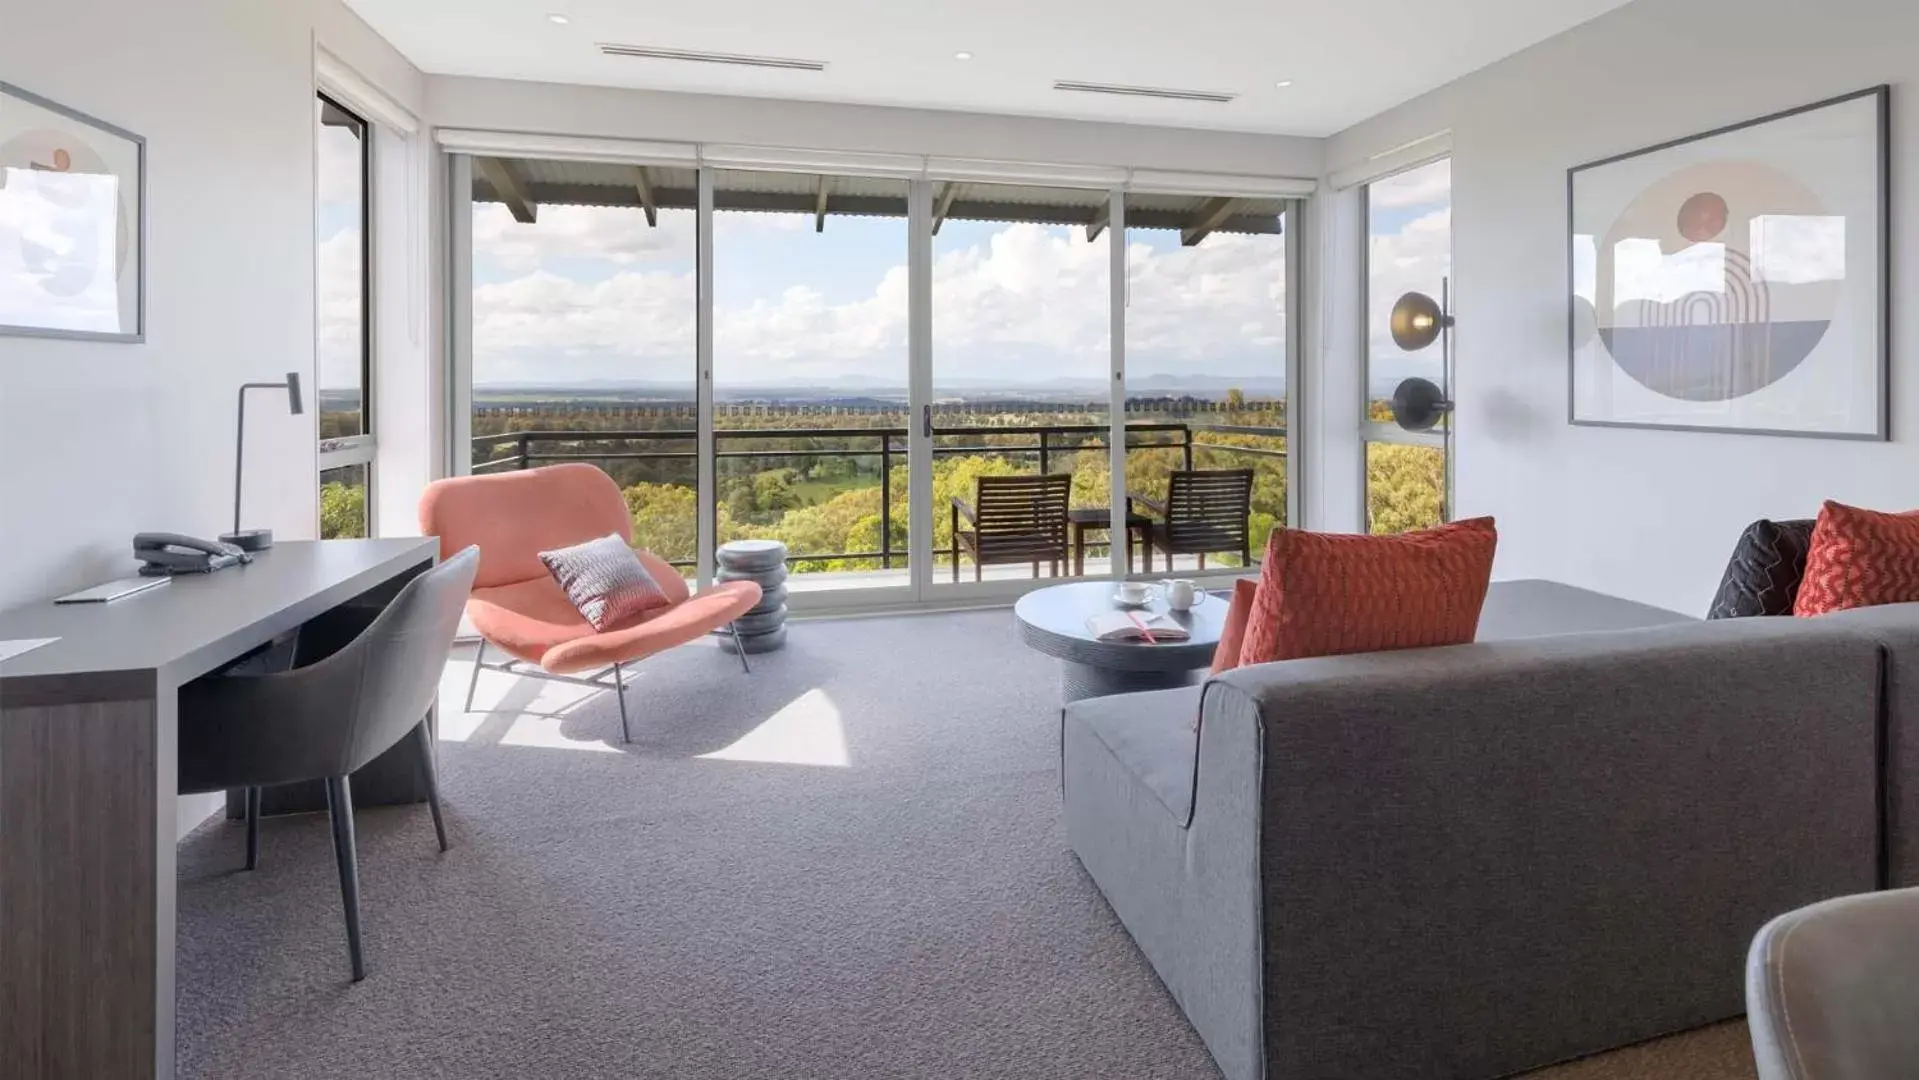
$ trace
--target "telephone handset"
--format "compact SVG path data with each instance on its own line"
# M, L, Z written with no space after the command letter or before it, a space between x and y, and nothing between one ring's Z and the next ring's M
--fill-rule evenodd
M134 555L144 562L139 572L144 576L164 576L193 573L209 573L237 564L250 563L253 558L236 546L179 534L153 532L136 534L133 539Z

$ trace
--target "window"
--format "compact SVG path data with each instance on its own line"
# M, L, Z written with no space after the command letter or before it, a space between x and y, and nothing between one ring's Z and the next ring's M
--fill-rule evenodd
M1448 368L1449 330L1443 328L1432 344L1409 350L1395 341L1390 326L1394 307L1407 294L1418 293L1449 308L1451 265L1451 161L1445 158L1371 183L1365 190L1367 261L1365 397L1363 424L1367 529L1380 534L1434 526L1449 518L1449 445L1453 417L1444 414L1429 430L1410 430L1395 421L1392 405L1395 391L1410 379L1426 380L1451 397L1451 372Z
M1174 470L1252 470L1253 479L1248 530L1226 529L1211 543L1187 544L1167 568L1184 572L1208 566L1240 566L1260 556L1273 529L1287 522L1287 286L1286 200L1128 194L1126 208L1128 286L1126 291L1127 489L1151 499L1167 500ZM1197 499L1205 513L1218 514L1230 487L1220 487Z
M976 526L957 520L964 508L976 510L982 476L1070 474L1070 508L1080 511L1107 507L1110 500L1112 238L1106 227L1111 197L1107 190L945 182L939 185L932 225L931 392L934 554L947 580L967 583L1012 577L1073 576L1076 569L1047 560L979 564L961 547L955 531L973 534Z
M787 543L792 589L903 587L908 583L909 516L907 288L908 180L715 169L714 284L715 517L717 542L767 537Z
M371 532L366 499L374 446L371 432L370 205L371 130L365 121L322 94L316 99L316 257L318 385L314 396L319 416L322 538L365 537Z
M691 169L482 156L471 161L472 472L478 476L572 462L590 463L608 474L624 493L636 542L693 577L698 551L697 315L699 230L695 173Z

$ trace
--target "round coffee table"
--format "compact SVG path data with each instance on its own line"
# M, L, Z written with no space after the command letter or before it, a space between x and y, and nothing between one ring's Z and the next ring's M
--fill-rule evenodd
M1061 699L1068 702L1096 696L1179 687L1195 682L1194 673L1210 666L1226 618L1228 603L1219 597L1207 595L1188 612L1170 614L1191 632L1187 641L1156 644L1096 641L1087 628L1086 621L1092 615L1117 610L1112 581L1061 584L1028 593L1016 603L1015 612L1022 640L1035 650L1061 659ZM1164 599L1157 597L1143 612L1168 613Z

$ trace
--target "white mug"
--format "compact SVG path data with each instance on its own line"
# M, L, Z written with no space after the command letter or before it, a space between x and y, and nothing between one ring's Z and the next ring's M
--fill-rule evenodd
M1167 579L1160 583L1164 588L1169 608L1174 611L1188 611L1195 605L1197 594L1195 583L1187 579Z
M1139 604L1144 603L1151 597L1150 588L1146 583L1134 581L1124 581L1119 584L1116 591L1119 598L1124 602L1130 604Z

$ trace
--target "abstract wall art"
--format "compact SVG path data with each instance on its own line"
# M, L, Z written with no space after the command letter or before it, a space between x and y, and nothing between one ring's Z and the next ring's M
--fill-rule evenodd
M140 137L0 81L0 334L137 342L144 340L145 200L145 142Z
M1884 440L1888 437L1888 88L1880 87L1569 169L1570 419L1575 424Z

